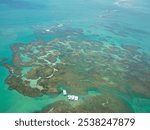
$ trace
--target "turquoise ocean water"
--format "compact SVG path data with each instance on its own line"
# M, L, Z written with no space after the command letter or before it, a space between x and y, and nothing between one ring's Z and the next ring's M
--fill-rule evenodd
M110 42L117 44L131 44L141 46L148 54L150 51L150 0L86 0L0 0L0 58L6 57L9 60L6 62L12 63L12 56L11 45L15 43L20 42L26 44L41 37L35 33L36 30L62 24L70 27L79 28L83 29L87 34L90 29L90 33L94 34L99 35L103 38L111 37ZM8 86L5 82L6 77L9 75L9 71L0 64L0 112L32 112L40 110L47 105L64 97L60 95L55 98L47 95L40 97L35 98L24 96L14 90L9 90ZM122 95L115 91L107 90L115 94L123 97L131 105L135 112L150 112L150 99L142 96L135 96L131 94L130 96ZM114 33L120 32L120 36Z

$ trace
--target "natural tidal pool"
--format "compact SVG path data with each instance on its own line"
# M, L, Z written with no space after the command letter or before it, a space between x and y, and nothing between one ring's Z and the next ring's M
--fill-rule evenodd
M67 112L102 113L106 112L113 113L146 112L150 112L150 47L149 43L150 39L150 24L144 20L150 21L150 3L146 0L122 0L108 0L104 1L91 0L87 1L83 0L66 0L62 1L56 0L47 0L43 2L40 0L35 1L27 0L7 0L9 1L0 0L0 14L1 18L0 25L0 73L0 112L50 112L61 113Z

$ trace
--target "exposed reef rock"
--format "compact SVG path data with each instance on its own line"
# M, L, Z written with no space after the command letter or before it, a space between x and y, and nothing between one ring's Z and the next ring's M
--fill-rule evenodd
M35 41L28 44L21 44L17 43L12 46L13 54L13 65L5 64L5 67L9 69L10 75L6 81L11 88L16 90L24 95L31 96L37 96L47 94L60 94L61 92L59 86L66 86L66 88L70 94L84 95L87 94L87 90L90 88L96 88L98 89L102 86L107 86L126 94L130 91L133 94L142 94L143 96L150 97L150 86L149 88L150 80L149 81L150 73L150 64L148 59L150 59L149 54L143 53L142 48L136 46L126 45L118 46L120 45L111 44L106 42L102 43L94 41L78 40L60 39L56 39L48 42L45 42L42 40ZM130 90L128 89L130 86Z
M19 78L15 76L9 76L7 79L7 83L10 84L9 87L9 89L14 89L26 96L31 96L32 97L36 96L40 96L43 94L38 90L40 89L35 88L31 88L28 81L23 81Z

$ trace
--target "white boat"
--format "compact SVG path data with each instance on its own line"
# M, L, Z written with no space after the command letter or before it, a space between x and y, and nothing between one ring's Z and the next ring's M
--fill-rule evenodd
M68 99L72 101L78 101L79 99L79 97L74 95L68 95Z
M76 101L78 101L79 97L77 96L75 96L74 99Z
M67 91L65 90L63 90L63 95L66 96L67 95Z

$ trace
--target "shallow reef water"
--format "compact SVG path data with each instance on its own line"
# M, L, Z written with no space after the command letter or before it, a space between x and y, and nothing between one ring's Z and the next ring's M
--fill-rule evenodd
M44 3L40 0L35 1L25 0L8 0L6 1L0 0L0 15L2 20L0 22L0 70L2 75L0 75L0 107L0 112L48 112L65 113L63 112L104 113L108 112L111 113L150 112L150 60L149 31L150 25L143 20L150 20L149 7L147 1L136 0L123 2L120 0L106 0L105 2L94 0L85 1L83 0L72 1L64 0L63 2L58 0L47 0ZM68 99L67 95L74 95L78 96L78 101L73 101ZM66 90L67 94L65 97L62 90ZM13 15L6 15L9 11Z

